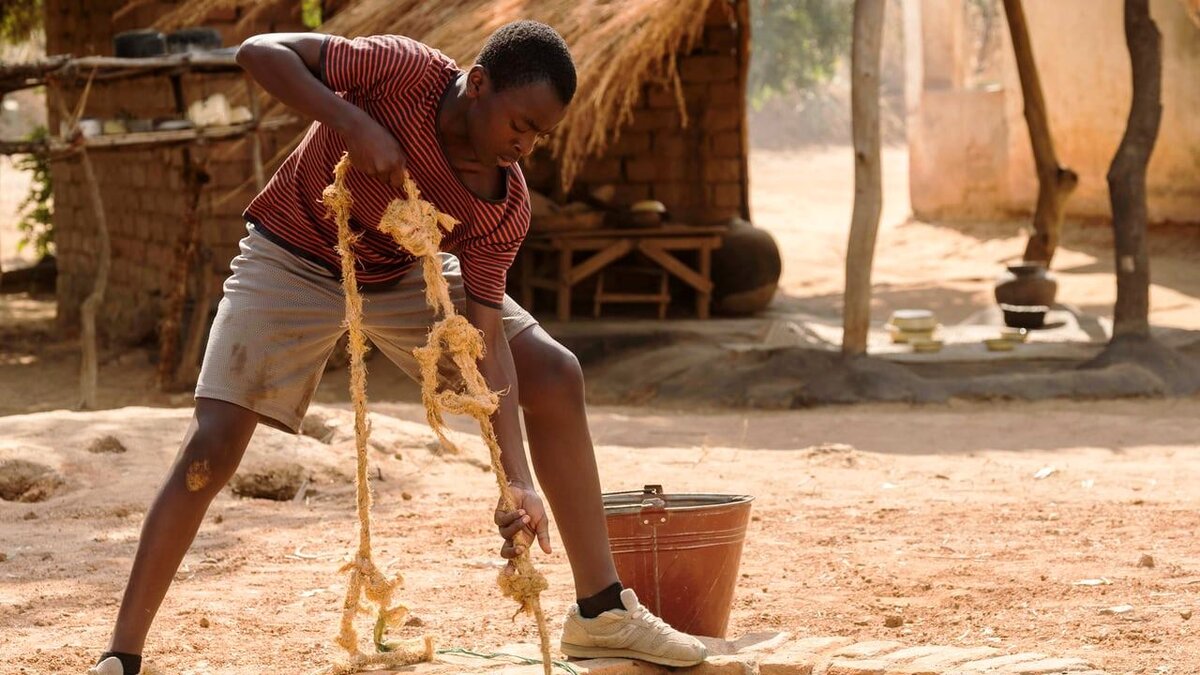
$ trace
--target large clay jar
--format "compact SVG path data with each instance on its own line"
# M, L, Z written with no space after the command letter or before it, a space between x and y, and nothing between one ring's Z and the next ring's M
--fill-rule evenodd
M998 278L995 287L995 298L999 304L1023 306L1040 306L1053 307L1058 285L1054 275L1048 271L1044 263L1029 261L1008 266L1007 271Z
M731 222L729 231L723 238L722 247L712 253L713 309L716 314L742 316L754 314L766 308L774 298L781 272L781 258L777 244L769 232L758 228L743 220L736 219Z

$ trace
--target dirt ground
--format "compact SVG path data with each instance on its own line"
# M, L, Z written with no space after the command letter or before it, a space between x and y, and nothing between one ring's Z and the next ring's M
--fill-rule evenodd
M655 481L670 490L753 494L755 498L730 629L732 636L760 630L900 639L909 644L981 645L1083 657L1113 673L1200 673L1200 618L1184 618L1200 608L1200 552L1193 537L1200 526L1200 457L1195 448L1200 401L1126 401L928 408L869 406L771 414L692 413L604 408L591 411L605 489L633 489ZM55 412L0 418L2 450L57 469L67 483L44 503L0 503L0 578L0 660L9 672L78 672L107 638L145 509L186 425L186 409L128 408L94 413ZM313 493L302 503L239 498L226 491L217 498L160 614L146 654L158 673L292 673L318 667L330 654L345 579L335 572L354 537L350 448L261 429L244 466L249 471L269 460L301 462L314 473ZM509 622L509 606L494 590L497 539L488 523L495 485L477 465L486 455L479 444L468 444L466 462L434 457L425 449L421 410L413 404L380 404L374 410L409 422L376 419L386 451L374 453L378 558L406 574L406 598L425 627L443 646L494 650L508 643L536 639L528 621ZM561 550L537 560L552 582L545 603L556 628L571 597L569 570ZM93 455L84 448L103 433L115 435L127 452ZM885 614L902 614L904 627L884 628ZM1128 604L1129 614L1103 615L1104 608ZM1154 567L1138 567L1142 554L1152 556Z
M982 645L1083 657L1112 673L1200 673L1200 548L1194 538L1200 527L1200 399L843 407L774 413L597 406L590 413L606 490L623 490L663 482L668 490L753 494L756 498L730 628L731 636L759 630L899 639L910 644ZM5 672L76 673L105 645L146 508L183 435L190 397L153 392L151 363L143 351L109 353L100 373L100 413L74 414L78 346L55 338L49 299L0 294L0 461L24 458L57 470L64 482L45 503L0 502L0 662ZM344 578L335 573L354 536L350 449L263 428L249 459L299 462L314 471L313 490L302 504L241 498L226 490L216 501L155 626L146 655L158 673L292 673L322 665L331 654ZM409 601L419 617L444 647L491 648L536 639L527 622L509 623L510 607L494 591L497 540L487 518L494 503L492 477L477 467L483 449L469 445L472 462L436 458L427 451L414 387L378 358L372 365L370 392L388 452L376 452L378 557L406 573ZM908 220L904 152L885 150L885 207L876 268L878 319L899 306L930 306L946 321L962 319L990 304L992 278L1024 245L1016 222L952 227ZM852 189L850 151L834 148L796 153L755 153L752 159L754 220L776 234L785 253L782 304L818 313L837 313ZM1200 227L1152 230L1154 324L1200 329ZM1061 300L1107 315L1113 298L1108 232L1103 223L1069 227L1058 262ZM571 597L569 570L561 551L538 560L553 583L546 600L555 629ZM329 373L315 398L323 406L345 406L345 374ZM126 453L92 454L87 445L103 434L116 435ZM11 224L4 223L0 255L11 256ZM900 628L885 628L882 617L899 612L906 620ZM1101 613L1119 604L1133 606L1126 614ZM1153 557L1154 567L1138 567L1142 554Z

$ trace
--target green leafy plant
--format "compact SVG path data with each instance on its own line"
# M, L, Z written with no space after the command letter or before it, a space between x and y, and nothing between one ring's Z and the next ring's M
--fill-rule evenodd
M42 0L10 0L0 2L0 40L12 44L19 44L28 40L42 28Z
M750 103L757 108L774 96L809 89L833 76L840 60L848 54L851 42L852 0L754 0L750 9L753 46L748 81Z
M323 21L323 4L321 0L301 0L301 16L303 24L310 29L314 29L321 25Z
M32 173L30 191L18 208L20 220L16 224L21 233L18 251L31 244L40 259L53 252L54 231L53 226L53 191L49 160L44 154L31 154L14 161L14 168ZM27 138L34 141L43 140L49 135L45 126L39 126Z

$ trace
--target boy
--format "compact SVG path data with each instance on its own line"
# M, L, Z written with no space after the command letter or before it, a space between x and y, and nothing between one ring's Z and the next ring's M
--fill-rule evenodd
M137 675L149 626L210 503L234 472L259 421L296 433L328 358L343 330L344 301L340 284L336 228L319 199L344 151L350 155L351 227L362 235L354 248L365 298L364 330L378 349L415 379L418 372L410 350L421 345L434 318L426 304L420 266L374 227L409 171L426 199L461 222L443 241L442 268L461 312L483 333L486 351L479 368L493 391L508 391L493 419L517 509L495 515L505 559L520 554L515 535L526 530L549 554L548 515L533 487L517 414L523 412L533 464L556 518L572 570L578 599L565 620L560 648L575 657L627 656L672 666L694 665L707 656L702 644L651 615L617 579L609 546L595 459L587 425L582 376L577 360L504 292L506 273L529 227L530 207L519 160L563 118L576 86L575 67L562 37L545 24L522 20L499 28L487 41L474 66L464 72L442 53L402 36L380 36L352 39L314 34L271 34L252 37L239 48L237 60L273 97L315 120L303 140L245 212L248 228L212 328L197 389L195 413L179 455L147 515L109 649L90 672L96 675Z

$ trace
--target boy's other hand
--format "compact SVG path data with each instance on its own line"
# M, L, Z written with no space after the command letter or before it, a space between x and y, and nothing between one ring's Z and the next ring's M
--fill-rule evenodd
M549 535L549 520L541 499L531 487L516 483L509 483L515 504L515 510L506 512L498 506L495 515L495 522L502 537L505 541L500 552L503 558L512 560L525 551L525 543L536 539L544 553L552 553ZM521 531L527 535L522 541L517 541L516 537Z
M363 120L354 126L350 132L344 134L351 163L356 170L389 184L396 189L402 188L406 170L407 158L398 141L391 132L377 122L363 114Z

